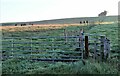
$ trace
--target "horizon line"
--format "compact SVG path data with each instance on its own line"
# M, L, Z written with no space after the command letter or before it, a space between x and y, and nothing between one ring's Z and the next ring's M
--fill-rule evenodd
M13 21L9 22L0 22L0 24L7 23L16 23L29 22L33 22L44 21L57 20L66 19L79 18L91 18L89 17L69 17L67 18L59 18L51 19L39 20L33 21L35 20L31 21L21 21L11 22ZM117 15L109 15L105 17L112 16L119 16ZM94 18L95 17L100 17L98 16L90 16Z

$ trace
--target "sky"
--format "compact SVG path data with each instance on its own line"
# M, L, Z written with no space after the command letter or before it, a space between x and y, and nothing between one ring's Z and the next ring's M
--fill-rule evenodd
M0 0L0 23L13 22L19 22L36 21L46 20L55 19L67 18L82 17L94 17L98 16L99 13L104 11L104 10L108 11L108 16L113 15L118 15L118 4L119 0Z

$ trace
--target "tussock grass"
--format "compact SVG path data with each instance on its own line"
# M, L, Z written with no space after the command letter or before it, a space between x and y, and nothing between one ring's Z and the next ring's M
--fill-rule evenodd
M28 60L27 59L23 60L12 58L14 59L9 59L5 61L3 61L3 67L2 65L3 74L118 74L120 72L119 68L120 62L118 58L111 59L110 57L107 62L103 62L95 61L92 59L85 60L86 65L83 65L82 61L74 62L74 63L56 62L40 62ZM30 37L31 35L34 36L56 36L60 35L59 36L63 35L63 31L58 30L62 28L64 29L68 29L66 30L69 31L69 32L73 30L73 31L80 30L78 29L82 28L84 29L86 33L97 34L107 35L105 36L110 39L111 43L111 50L119 51L118 42L118 25L114 23L115 24L103 24L95 26L80 26L76 25L76 26L69 25L69 27L62 27L58 28L56 27L54 31L50 30L50 28L43 27L43 28L36 26L30 27L32 26L26 27L21 27L19 31L12 32L5 30L3 32L4 35L3 36L9 37L13 36L14 37L19 36L19 37L23 36L27 36ZM38 41L38 39L36 39L33 41ZM37 30L39 32L33 32ZM24 41L26 41L27 40L21 39ZM111 57L113 54L114 53L111 53ZM14 30L18 30L18 28L17 28ZM56 50L60 50L62 49L58 49ZM25 31L30 30L27 32ZM49 41L49 38L48 40L45 41ZM9 49L8 49L6 50L11 50ZM9 51L8 55L10 53ZM24 28L24 32L23 30ZM16 41L18 41L17 39ZM33 46L35 46L34 44ZM35 49L34 47L33 49ZM20 53L19 51L18 53ZM31 29L28 29L29 28ZM32 29L34 30L31 30Z

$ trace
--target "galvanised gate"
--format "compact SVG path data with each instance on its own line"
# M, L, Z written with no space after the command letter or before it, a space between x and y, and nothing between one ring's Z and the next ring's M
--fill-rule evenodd
M25 60L23 59L42 61L57 61L72 62L77 61L82 59L87 58L90 56L91 56L95 59L99 57L101 59L99 60L106 59L109 54L110 50L110 42L105 36L101 35L90 34L86 34L80 31L79 34L80 35L72 36L68 36L66 32L64 36L45 36L27 37L3 37L2 40L2 60L4 61L8 59L18 59Z

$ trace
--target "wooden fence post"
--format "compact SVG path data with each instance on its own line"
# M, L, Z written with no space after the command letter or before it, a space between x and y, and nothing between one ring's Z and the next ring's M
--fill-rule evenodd
M85 56L87 59L89 55L88 44L88 36L85 36Z
M101 52L100 57L101 55L101 61L105 60L104 59L104 46L105 36L100 36L101 38Z

